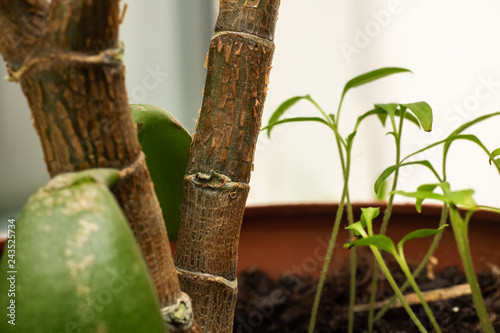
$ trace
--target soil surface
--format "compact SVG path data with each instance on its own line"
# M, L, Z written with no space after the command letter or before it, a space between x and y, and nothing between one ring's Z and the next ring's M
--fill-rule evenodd
M309 276L285 275L277 280L270 279L265 273L256 268L251 268L239 275L239 294L235 316L234 333L287 332L307 332L312 305L316 290L317 281ZM323 290L315 332L347 332L349 292L349 267L345 267L339 274L328 277ZM429 304L443 332L455 333L460 332L469 333L482 332L470 294L451 299L435 301ZM497 266L488 271L479 273L478 278L485 302L496 332L500 332L500 274ZM432 268L422 270L417 280L422 291L446 288L466 283L465 276L458 267L448 267L433 276ZM386 333L419 332L403 308L395 308L388 311L380 320L375 323L373 332ZM365 304L369 302L373 261L366 253L358 255L356 304ZM377 301L386 300L392 296L393 292L384 275L380 273L377 294ZM360 312L355 313L354 332L364 332L367 327L367 312ZM421 305L416 305L411 307L429 332L434 332ZM405 282L404 274L387 257L386 261L399 286ZM405 294L413 291L408 289Z

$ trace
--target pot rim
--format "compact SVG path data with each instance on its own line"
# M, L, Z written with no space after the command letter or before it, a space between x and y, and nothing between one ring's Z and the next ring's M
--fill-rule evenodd
M339 203L284 203L282 204L247 205L245 209L245 217L251 217L298 216L305 217L313 215L318 216L326 215L333 216L339 207ZM443 204L423 204L421 213L418 213L413 203L394 203L392 213L401 216L414 216L417 214L422 217L441 215ZM500 223L500 214L489 210L480 209L474 213L472 219L478 219ZM362 208L371 207L379 207L383 213L387 206L387 202L381 201L368 201L364 202L358 202L352 203L353 211L358 214ZM460 210L462 213L466 212L465 208Z

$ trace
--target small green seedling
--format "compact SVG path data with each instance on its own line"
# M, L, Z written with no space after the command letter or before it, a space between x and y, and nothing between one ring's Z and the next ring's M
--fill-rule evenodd
M433 118L431 107L425 102L376 104L373 109L359 116L353 129L346 137L339 132L340 113L345 96L349 90L391 75L401 73L412 73L408 69L393 67L388 67L375 70L356 77L347 82L342 92L336 115L326 113L310 95L293 97L282 103L272 115L267 126L263 128L269 136L275 126L287 123L310 121L323 124L330 128L334 133L343 172L344 183L339 206L336 216L324 265L320 276L309 327L309 333L314 331L316 317L322 290L331 259L343 212L344 204L346 204L349 223L353 224L352 208L350 203L349 188L349 181L351 165L352 149L357 132L363 121L371 116L377 116L384 127L388 119L392 129L388 134L394 137L396 144L396 164L400 163L400 152L402 131L404 119L427 131L431 131ZM311 102L320 113L322 117L304 117L282 118L286 112L300 100ZM353 250L351 270L351 287L350 292L351 298L349 314L349 323L348 332L353 332L354 314L355 276L355 259ZM398 169L395 169L396 174L392 183L391 191L396 190ZM384 218L382 226L382 232L387 227L388 219ZM390 211L392 206L393 194L389 198L388 211ZM372 325L373 313L370 312L369 326ZM372 295L376 294L372 290Z
M416 198L416 209L420 212L422 202L427 199L432 199L442 201L445 205L449 207L450 220L466 276L470 286L473 300L482 326L485 332L494 332L493 328L488 315L477 280L474 270L467 234L469 222L472 215L479 207L475 202L473 198L473 190L450 191L450 184L446 182L442 182L438 184L426 184L419 187L416 192L411 192L397 191L394 193L409 197ZM466 217L462 217L458 209L459 206L467 209ZM434 190L440 188L443 193L435 193Z
M344 244L345 247L350 248L357 246L369 246L373 253L380 267L386 276L394 291L403 306L417 326L423 332L427 332L406 301L401 290L396 283L385 263L381 255L379 250L385 251L393 256L407 278L418 297L432 325L436 332L441 332L435 318L414 278L410 269L405 259L403 247L408 240L432 236L442 231L442 229L448 225L444 225L436 229L420 229L412 232L403 237L400 242L396 246L390 238L384 235L378 235L373 233L373 219L379 215L379 208L364 208L362 211L361 220L345 228L351 230L360 239Z
M489 209L500 213L500 209L477 205L472 198L473 190L451 191L446 177L447 155L451 145L456 141L465 140L475 143L488 155L489 160L500 172L500 148L491 151L474 135L462 133L469 127L492 117L500 115L498 112L479 117L460 126L445 139L434 143L402 158L401 153L403 126L404 122L411 122L426 131L431 131L433 123L432 109L426 102L375 104L374 108L359 116L352 131L344 136L339 129L340 112L344 98L349 90L393 74L411 72L403 68L388 67L375 70L353 78L344 86L336 114L327 114L310 95L298 96L288 99L279 106L270 118L268 126L264 127L269 137L273 128L281 124L310 121L323 124L331 129L336 141L344 180L342 192L323 268L320 277L311 315L309 333L314 331L316 317L322 290L332 255L341 220L346 206L349 229L357 240L347 243L347 247L366 245L370 246L388 279L394 282L383 262L379 250L384 250L394 255L409 280L399 288L393 283L397 297L401 298L404 290L411 285L414 289L418 289L414 278L424 267L438 245L442 229L447 225L448 212L468 281L471 286L474 301L483 330L488 333L494 332L485 307L474 272L468 244L467 233L468 221L476 209ZM374 236L370 221L379 213L372 210L363 211L360 223L354 223L349 191L349 183L352 149L356 135L364 119L376 115L384 127L388 124L391 128L387 134L393 137L396 149L395 164L386 168L377 179L373 187L378 197L389 187L389 196L379 234ZM416 198L416 208L420 212L422 203L425 199L434 199L444 202L438 228L418 230L407 235L396 245L384 235L390 218L395 194ZM437 179L437 184L425 184L419 187L416 192L405 192L397 190L400 168L411 165L419 165L429 170ZM412 274L408 268L404 259L403 244L409 239L434 236L432 243L423 259ZM373 323L384 314L396 298L396 295L375 317L374 308L379 268L375 267L372 279L372 287L368 320L368 332L373 332ZM410 160L414 155L443 144L443 163L441 175L428 160ZM322 117L305 117L283 118L287 111L301 100L312 103ZM354 248L351 252L351 280L348 333L353 332L356 261ZM428 307L422 303L435 329L439 333L439 328ZM405 307L421 331L425 333L425 328L420 324L409 307ZM462 217L458 210L458 206L468 208L466 216ZM435 189L441 189L442 193L436 193ZM393 176L389 186L389 178Z
M468 128L480 122L500 115L500 112L484 115L463 124L450 134L447 138L427 146L405 157L402 162L386 169L379 177L376 182L375 188L393 172L403 166L411 163L425 166L436 176L438 183L420 185L415 192L393 191L392 193L414 198L416 199L415 207L420 213L423 200L432 199L443 202L443 209L449 209L449 217L466 276L471 288L472 298L484 332L493 333L494 329L489 318L473 267L468 238L468 227L470 219L475 211L482 209L493 211L500 213L500 209L492 207L477 205L473 198L474 191L471 189L452 191L450 185L447 181L447 158L452 144L460 140L465 140L474 143L488 156L489 162L494 164L500 173L500 148L490 151L477 136L470 134L461 134ZM443 144L442 175L438 174L435 168L427 161L403 162L422 152ZM463 218L460 213L459 207L466 209L466 213ZM442 193L435 193L438 188Z

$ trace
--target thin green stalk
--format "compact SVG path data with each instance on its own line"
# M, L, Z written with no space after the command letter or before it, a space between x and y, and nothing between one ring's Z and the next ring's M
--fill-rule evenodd
M368 318L368 332L371 333L373 332L374 316L374 311L376 299L376 295L378 280L378 267L379 269L377 262L374 262L372 278L371 289L370 300L369 305L370 303Z
M354 312L356 293L356 267L357 263L356 252L356 246L350 250L350 290L349 295L348 329L348 333L352 333L354 329L354 316L355 312Z
M376 293L378 281L378 269L377 262L375 262L373 271L371 288L370 303L369 301L370 307L368 315L368 331L369 333L373 332L374 316L376 297ZM394 191L396 191L399 174L399 167L395 170L390 194L386 209L384 215L381 227L379 234L384 235L386 231L392 212L393 203L394 199ZM393 127L395 140L396 150L396 166L400 163L401 154L400 150L401 144L401 134L404 117L404 112L402 109L399 126L399 130L396 130L396 127L393 116L391 120Z
M346 178L347 177L349 176L345 174L348 173L350 165L348 166L344 159L344 156L342 151L342 147L341 140L338 138L340 137L336 135L336 140L339 153L339 154L342 170L344 181L344 183L345 185L347 181ZM347 188L346 195L348 195L348 190ZM349 158L349 156L346 156L346 158ZM335 131L333 127L331 128Z
M317 102L308 95L309 98L308 99L320 112L323 116L329 125L334 126L334 124L330 117L327 114L317 103Z
M427 302L424 297L413 276L410 269L407 264L404 258L404 254L400 252L400 255L395 257L397 261L404 273L407 278L413 289L417 295L423 308L427 315L434 329L438 333L442 333L442 332L433 314L431 309L429 307Z
M353 223L354 223L354 218L352 205L350 200L349 191L347 191L346 194L346 210L348 223L349 225ZM351 159L349 155L348 158L348 162L350 166L350 161Z
M350 281L348 322L348 333L352 333L354 329L354 311L356 292L356 249L352 248L350 254ZM348 187L349 176L350 172L344 173L344 181L346 185L346 206L348 225L350 225L354 223L353 211L350 199ZM346 169L350 171L351 151L352 146L346 146ZM350 232L350 233L352 237L352 233Z
M468 224L467 221L463 221L456 207L450 207L450 219L454 233L459 252L467 279L470 286L473 300L481 325L485 333L495 333L494 329L488 315L475 273L471 256L467 231Z
M354 329L354 311L356 292L356 268L357 264L356 253L356 246L350 250L350 283L348 319L348 333L352 333ZM348 225L354 224L354 220L352 206L350 200L349 193L347 193L346 200ZM352 230L350 232L351 238L353 235ZM350 153L349 155L349 161L350 159Z
M423 326L422 324L406 301L403 295L389 270L384 261L378 249L374 246L370 246L371 249L378 263L378 265L386 277L388 281L402 305L409 315L413 322L414 322L421 332L428 332Z
M496 207L482 205L478 205L477 208L477 209L481 209L488 210L494 212L498 214L500 214L500 208Z
M433 241L426 254L413 273L412 277L417 277L425 266L434 252L437 247L442 236L442 232L440 232L434 236ZM376 314L374 318L374 322L378 321L390 308L396 300L396 295L394 295L384 307ZM439 223L439 227L443 226L446 222L447 218L447 205L444 203ZM407 280L400 288L402 293L410 286L410 282Z
M338 122L340 115L340 113L343 102L345 95L343 94L340 99L338 107L336 116L337 122Z
M322 291L328 270L329 265L331 260L336 239L338 234L340 223L343 213L345 194L345 187L344 192L341 199L336 215L334 225L328 247L326 256L325 257L325 261L322 269L315 296L309 324L309 328L308 332L313 333L320 301Z
M338 131L338 118L334 121L330 118L314 100L310 99L311 101L326 119L330 127L333 131L335 135L338 150L344 179L344 185L340 203L337 212L324 264L322 269L315 296L309 324L309 333L313 333L314 329L322 291L328 270L339 229L344 207L344 202L347 201L348 209L348 214L352 218L352 209L350 202L348 191L348 185L350 166L350 150L349 148L340 135ZM344 158L342 147L346 148L346 158Z
M393 192L397 190L397 186L399 175L399 168L397 168L394 173L394 177L388 202L386 209L384 213L384 216L379 234L384 235L387 229L388 223L390 219L392 212L392 208L395 194L394 196ZM396 126L394 122L392 122L395 133L396 157L396 165L398 165L402 162L400 161L401 157L401 136L404 118L405 111L401 110L401 115L400 119L399 128L396 132ZM393 117L390 118L393 120Z

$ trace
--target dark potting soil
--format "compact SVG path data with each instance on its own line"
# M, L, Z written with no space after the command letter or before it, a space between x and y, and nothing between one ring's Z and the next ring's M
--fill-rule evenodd
M317 280L310 277L287 274L276 280L271 279L263 272L256 268L249 268L239 276L239 294L236 309L233 333L294 332L307 332L311 310L317 286ZM316 325L315 332L347 332L349 292L349 268L345 267L339 274L328 277L323 290ZM455 333L459 332L470 333L482 332L470 294L451 299L436 301L429 304L443 332ZM497 269L479 273L478 278L487 309L496 331L500 333L500 276ZM447 267L433 277L427 270L423 269L417 280L422 291L447 288L467 282L465 276L457 267ZM403 308L395 308L388 311L380 320L375 323L373 332L384 333L420 332ZM358 255L356 305L369 303L373 262L369 255ZM377 295L377 301L386 300L392 296L393 292L384 275L380 273ZM363 332L367 329L368 312L355 312L354 332ZM429 332L434 332L421 305L416 305L411 308ZM404 274L387 259L387 263L399 286L405 282ZM410 287L405 293L413 292Z

